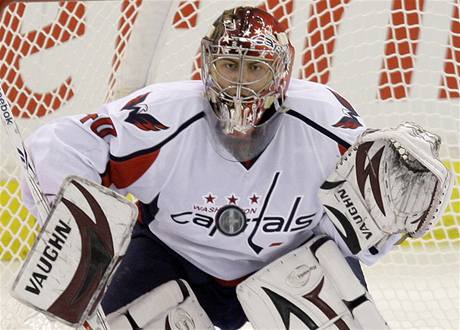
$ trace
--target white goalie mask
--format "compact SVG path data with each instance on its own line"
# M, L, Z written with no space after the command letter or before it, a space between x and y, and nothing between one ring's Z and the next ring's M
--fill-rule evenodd
M202 39L202 77L206 95L211 105L206 117L211 128L212 135L218 152L227 159L242 161L254 159L264 150L276 133L284 109L282 105L284 101L291 73L294 51L282 26L274 17L262 10L251 7L239 7L224 12L216 21L207 36Z

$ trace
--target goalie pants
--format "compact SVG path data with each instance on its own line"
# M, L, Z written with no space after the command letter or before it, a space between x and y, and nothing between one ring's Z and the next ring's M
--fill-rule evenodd
M223 285L221 281L202 271L183 258L158 239L145 225L136 224L129 247L123 260L115 273L102 302L102 306L106 315L126 305L138 297L169 281L180 278L186 280L192 288L200 304L206 312L214 325L223 330L238 329L246 323L247 319L236 296L236 286ZM363 283L364 279L359 263L355 260L348 260L355 274Z

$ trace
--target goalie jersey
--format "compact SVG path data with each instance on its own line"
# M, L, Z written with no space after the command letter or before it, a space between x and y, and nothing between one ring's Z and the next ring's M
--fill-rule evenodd
M217 278L228 280L242 277L255 271L300 245L315 233L325 233L334 239L345 254L350 253L326 215L317 195L321 185L333 170L340 156L365 129L361 120L350 104L333 90L319 84L292 79L285 104L289 110L284 115L274 139L255 161L244 163L226 160L217 154L211 142L204 111L210 105L204 96L201 81L188 81L151 85L125 97L105 105L96 113L62 118L40 128L28 140L28 147L37 170L39 180L45 194L55 195L64 178L72 174L84 177L109 187L124 195L131 193L139 200L139 221L146 225L162 241L197 267ZM220 210L230 205L237 206L246 215L246 227L237 235L226 235L217 229L215 219ZM25 203L30 207L33 203L28 188L23 185ZM363 260L371 264L377 257L369 254Z

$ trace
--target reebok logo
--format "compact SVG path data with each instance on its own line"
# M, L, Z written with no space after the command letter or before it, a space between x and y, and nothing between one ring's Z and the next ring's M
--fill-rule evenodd
M10 111L8 109L8 104L3 93L3 91L0 91L0 108L3 116L7 125L11 125L14 124L13 118Z

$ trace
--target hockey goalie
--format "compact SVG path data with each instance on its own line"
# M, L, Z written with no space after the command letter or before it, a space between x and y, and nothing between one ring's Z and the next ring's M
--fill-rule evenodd
M69 175L76 174L126 195L131 192L138 200L139 215L127 250L102 299L102 305L112 329L238 329L249 320L255 329L383 329L388 327L367 290L360 263L374 264L400 240L420 237L434 226L441 216L452 191L453 177L439 159L440 138L413 123L405 123L389 129L367 129L355 109L336 91L324 85L291 78L294 50L283 25L267 12L254 7L239 7L222 12L202 41L202 81L183 81L151 85L105 105L96 113L63 118L39 128L28 142L40 182L46 194L55 194L62 180ZM25 200L31 194L24 188Z

